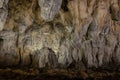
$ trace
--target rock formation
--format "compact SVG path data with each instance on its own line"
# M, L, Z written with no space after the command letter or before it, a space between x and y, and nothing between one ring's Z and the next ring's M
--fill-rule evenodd
M0 3L0 32L2 30L6 21L6 20L8 13L8 5L7 5L9 0L1 0Z
M53 19L56 14L57 13L58 13L61 6L62 0L38 0L39 5L41 9L41 13L40 13L42 18L46 21L50 21L53 20Z
M0 3L0 62L1 66L30 66L42 68L46 67L55 68L64 68L71 67L83 69L84 68L115 68L120 66L120 0L8 0L1 0Z

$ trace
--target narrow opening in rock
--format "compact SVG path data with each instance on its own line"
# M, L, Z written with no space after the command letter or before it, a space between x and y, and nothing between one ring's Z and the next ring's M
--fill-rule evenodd
M62 4L62 8L65 12L69 11L67 6L68 2L68 0L63 0Z

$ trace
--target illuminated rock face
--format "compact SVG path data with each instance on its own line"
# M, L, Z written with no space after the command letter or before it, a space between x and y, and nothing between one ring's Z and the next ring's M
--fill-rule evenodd
M38 0L39 5L41 8L41 17L46 21L52 21L57 13L59 12L62 2L62 0Z
M68 67L81 68L79 69L85 68L92 67L96 68L103 67L103 68L118 67L120 66L120 1L118 0L9 0L9 2L6 0L1 0L0 5L0 29L1 27L0 34L0 62L1 66L30 66L42 68L45 67L55 68L58 67L63 68Z
M8 13L8 9L7 5L9 0L1 0L0 3L0 32L2 30L6 21L6 20Z
M3 6L4 0L1 0L0 3L0 8L4 7Z
M19 63L20 57L18 52L17 51L16 43L17 41L17 34L12 31L1 31L0 34L0 57L1 61L0 59L1 64L10 65L10 66L15 65L17 65Z

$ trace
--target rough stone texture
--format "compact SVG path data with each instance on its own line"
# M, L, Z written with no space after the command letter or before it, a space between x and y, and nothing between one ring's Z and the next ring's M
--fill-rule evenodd
M7 65L12 65L10 66L14 65L17 65L19 62L20 56L18 52L17 51L16 43L17 41L17 34L12 31L1 31L0 34L0 60L1 58L0 63L2 63L4 66L4 64Z
M39 5L41 8L41 17L46 21L52 21L56 14L57 13L58 13L62 3L62 0L38 0Z
M0 31L4 28L4 24L5 24L8 13L8 6L7 5L9 0L1 0L0 3Z
M32 59L36 61L33 62L36 62L32 64L34 65L38 64L39 68L48 67L54 68L57 67L58 62L57 59L56 55L55 54L51 49L47 48L43 47L45 48L40 49L40 51L38 51L38 50L33 53L32 55Z
M8 16L0 18L1 22L0 25L1 29L0 34L0 62L1 66L30 66L42 68L44 67L55 68L60 68L73 67L78 69L78 68L82 69L83 68L112 68L119 67L120 65L120 1L118 0L9 0L8 5L7 4L7 0L1 0L0 5L0 16L4 15L4 16L8 14Z
M0 8L4 7L3 6L4 0L1 0L0 3Z

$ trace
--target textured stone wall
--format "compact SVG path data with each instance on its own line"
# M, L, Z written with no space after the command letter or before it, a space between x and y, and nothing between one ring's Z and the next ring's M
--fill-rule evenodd
M44 67L57 68L62 68L71 67L83 69L86 68L101 68L99 67L106 68L112 68L119 67L120 65L120 1L118 0L8 0L0 0L0 62L1 66L30 66L42 68Z
M0 3L0 32L2 30L6 21L6 20L8 13L8 6L7 5L9 0L1 0Z

